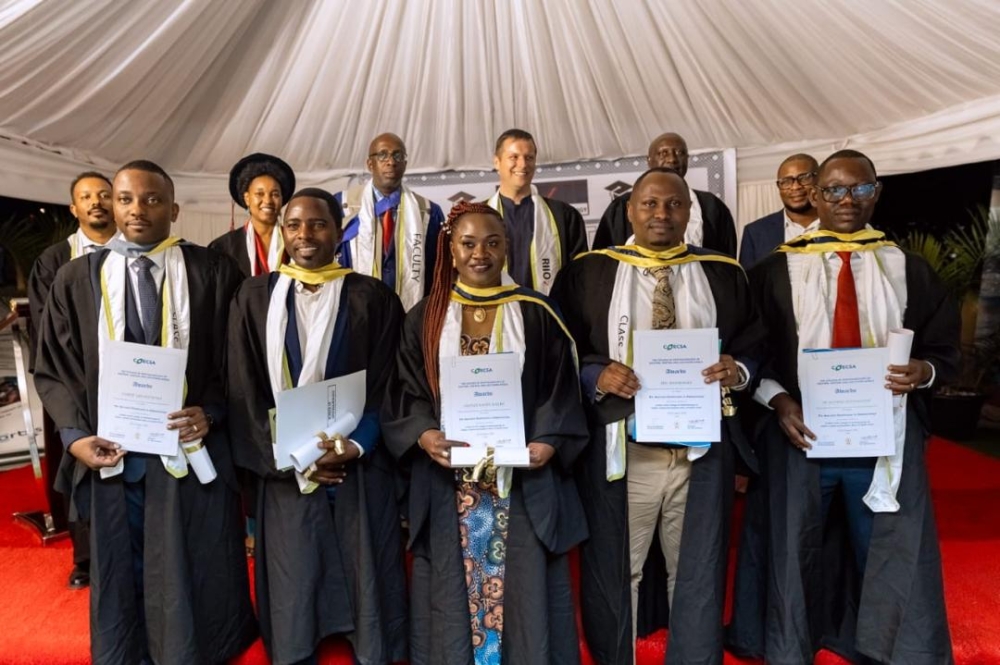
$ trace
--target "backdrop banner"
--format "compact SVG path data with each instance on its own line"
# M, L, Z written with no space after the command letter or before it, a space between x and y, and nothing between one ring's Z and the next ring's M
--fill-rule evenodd
M583 216L587 224L588 244L592 241L598 222L613 198L630 193L633 183L647 168L646 156L633 156L613 160L587 161L538 166L534 182L543 196L559 200L574 206ZM406 185L418 193L439 204L446 214L452 205L461 200L484 200L493 195L498 185L498 176L493 170L464 170L414 174L406 176ZM692 188L711 192L723 200L736 216L736 149L727 149L691 153L686 180ZM352 177L351 184L356 184L368 179L366 175Z

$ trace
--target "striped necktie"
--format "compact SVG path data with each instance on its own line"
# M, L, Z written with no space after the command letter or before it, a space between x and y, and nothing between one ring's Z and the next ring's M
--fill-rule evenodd
M156 336L155 326L156 312L158 297L156 283L152 273L154 262L144 255L136 258L134 262L138 269L138 296L141 313L141 321L145 337L145 343L149 344Z

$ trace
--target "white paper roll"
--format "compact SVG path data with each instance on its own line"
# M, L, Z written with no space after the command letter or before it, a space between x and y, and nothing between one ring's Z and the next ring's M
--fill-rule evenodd
M889 363L892 365L907 365L909 362L913 339L914 334L912 330L901 328L889 330L887 341L887 346L889 354ZM893 403L895 407L900 407L903 402L903 395L893 395Z
M291 456L295 470L301 473L305 473L307 469L325 454L326 450L319 447L321 439L314 435L307 442L295 449ZM358 424L357 417L348 412L336 420L326 431L326 435L331 438L337 434L346 437L356 429Z
M914 334L912 330L901 328L889 330L887 341L887 347L889 351L889 362L893 365L905 365L909 363L913 339Z
M193 469L197 478L201 484L207 484L213 481L217 476L217 472L206 447L199 440L182 446L188 462Z

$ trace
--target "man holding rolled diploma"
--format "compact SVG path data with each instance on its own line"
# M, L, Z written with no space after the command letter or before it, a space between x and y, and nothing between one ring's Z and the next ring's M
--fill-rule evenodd
M440 234L432 293L406 315L395 376L382 413L388 447L410 473L408 511L413 559L411 662L415 665L543 665L580 662L569 572L568 551L587 536L587 528L571 469L587 440L571 340L547 297L513 283L503 270L507 252L506 228L500 214L485 204L460 202L451 210ZM494 378L503 372L489 361L511 360L521 399L508 401L506 407L520 409L524 422L518 444L522 460L511 463L502 456L508 450L494 437L493 456L481 449L477 465L458 469L461 453L476 449L456 430L443 431L450 419L448 410L466 406L457 382L448 383L448 368L454 361L482 359L475 369L494 369L477 375ZM468 420L486 422L496 404L484 404L481 418L467 412Z
M178 213L171 179L157 164L138 160L122 166L112 182L115 219L121 235L101 249L68 264L57 274L41 323L35 382L70 454L91 469L91 654L94 663L129 665L152 662L161 664L219 663L240 653L256 638L241 535L238 493L225 429L223 357L229 301L241 277L231 259L169 235ZM186 395L183 408L168 415L161 427L179 434L174 454L153 455L126 451L127 441L112 441L97 435L108 425L97 421L128 400L123 393L104 390L106 375L123 373L113 368L122 342L163 347L163 351L187 350L187 362L181 392ZM124 403L124 407L142 411L142 402Z
M881 190L872 161L857 151L842 150L824 160L809 198L819 211L820 229L784 244L750 271L751 284L767 326L771 360L754 398L774 410L758 431L768 470L769 571L766 613L754 610L762 635L766 661L777 664L810 662L822 645L855 660L863 656L882 663L934 664L953 662L945 613L939 551L924 461L928 388L952 375L957 368L959 322L956 307L926 262L886 241L883 234L867 227ZM824 367L831 372L818 377L819 381L837 381L836 372L859 363L833 363L838 353L812 354L807 349L888 347L893 352L892 331L903 328L912 331L912 349L874 374L878 384L902 399L884 400L892 413L887 455L879 457L810 457L822 441L813 431L830 418L817 422L804 418L801 404L823 399L815 372ZM831 362L811 364L803 375L805 363L830 356ZM856 440L844 448L859 448Z
M581 598L584 630L595 661L608 664L632 662L643 568L657 528L669 578L664 585L661 571L651 571L642 593L668 596L670 637L667 656L670 663L722 663L722 627L726 553L736 454L752 469L756 465L740 429L732 400L749 385L757 365L754 355L764 332L755 314L746 277L736 261L717 252L683 244L691 203L689 190L681 177L668 169L654 168L639 177L626 208L634 235L629 244L591 252L574 261L559 276L554 292L577 344L591 432L590 444L579 466L579 480L592 536L581 547ZM719 330L697 371L699 384L712 384L720 394L713 413L704 416L721 420L721 438L693 443L686 435L687 427L671 418L637 423L663 430L654 440L635 433L636 396L642 391L641 375L655 365L633 368L636 331L710 329ZM659 361L670 361L666 349Z
M315 663L318 644L327 635L346 634L360 663L384 663L405 660L407 629L401 534L389 459L382 447L378 411L395 356L403 310L396 294L379 280L343 268L333 260L341 235L342 209L331 193L310 187L294 194L286 206L281 229L290 264L281 264L277 272L248 279L240 287L230 312L228 358L230 407L235 464L252 472L257 482L256 598L265 648L275 664ZM294 392L337 377L343 381L335 390L349 389L349 377L361 372L365 379L348 399L361 405L357 413L339 414L325 431L304 431L292 442L275 440L275 434L293 430ZM272 426L270 414L277 406L277 427ZM277 453L288 445L289 459Z

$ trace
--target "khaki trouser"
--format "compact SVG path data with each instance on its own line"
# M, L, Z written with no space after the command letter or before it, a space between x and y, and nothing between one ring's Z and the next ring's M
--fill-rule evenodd
M660 543L666 562L668 577L668 602L672 605L691 467L686 447L676 448L643 445L629 442L627 448L628 513L630 542L632 621L633 645L636 637L638 590L642 577L642 571L655 529L659 526Z

